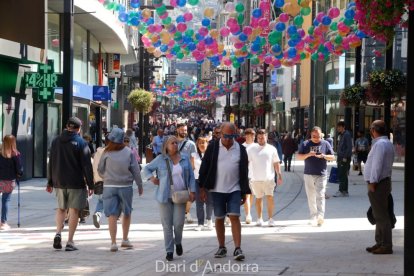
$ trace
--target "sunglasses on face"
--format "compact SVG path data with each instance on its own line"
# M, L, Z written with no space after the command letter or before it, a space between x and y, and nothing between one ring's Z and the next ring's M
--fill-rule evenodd
M226 139L234 139L238 137L240 135L236 134L223 134L222 137Z

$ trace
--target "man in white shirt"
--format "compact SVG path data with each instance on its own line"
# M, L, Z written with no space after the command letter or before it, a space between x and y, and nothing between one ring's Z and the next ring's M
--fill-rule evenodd
M249 128L245 130L245 137L246 141L242 144L246 149L247 150L252 146L256 145L258 144L254 142L255 136L255 130L251 128ZM251 211L251 207L253 203L253 196L247 193L246 197L246 201L244 206L245 214L246 217L245 222L246 224L250 224L252 220ZM249 165L249 183L251 180L252 171L251 164L249 164Z
M277 175L277 183L278 185L282 184L282 178L280 168L280 160L278 156L278 153L275 147L267 143L267 135L266 131L262 129L257 132L257 140L258 144L253 145L247 150L249 161L249 165L251 169L251 187L252 193L256 198L256 210L258 215L257 226L263 226L263 211L262 213L263 205L262 198L266 195L267 203L268 216L269 218L267 226L274 227L275 223L273 219L274 201L273 196L275 185L275 172Z
M194 170L194 158L192 154L197 152L196 146L194 142L188 139L188 130L187 125L183 123L179 123L178 125L177 123L177 136L178 142L179 152L182 153L186 154L190 159L192 165ZM185 214L187 224L188 223L193 223L194 220L191 216L190 211L192 203L190 200L189 202L187 202Z

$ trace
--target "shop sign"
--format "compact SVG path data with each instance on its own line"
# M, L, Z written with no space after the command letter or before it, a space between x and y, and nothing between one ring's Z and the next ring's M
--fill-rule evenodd
M96 101L106 101L110 100L109 95L110 95L109 91L109 87L107 86L93 86L93 100Z
M120 54L113 53L109 53L111 54L108 54L108 77L111 78L120 78L121 76L121 68L120 64L121 60Z
M25 86L33 89L33 96L35 100L45 102L53 101L55 98L55 88L62 87L62 81L63 79L62 74L58 74L54 72L54 67L53 60L48 60L47 64L40 64L38 67L38 72L26 72L24 76Z

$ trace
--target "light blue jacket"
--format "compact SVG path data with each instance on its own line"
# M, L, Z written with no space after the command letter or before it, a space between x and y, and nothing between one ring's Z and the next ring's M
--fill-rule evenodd
M161 183L157 187L155 193L155 198L158 202L163 203L167 203L170 196L170 185L173 183L170 183L166 161L170 162L170 168L173 169L173 162L168 156L164 155L159 155L143 168L143 175L144 179L148 179L153 176L153 172L157 171L157 176ZM191 192L196 192L196 186L195 179L192 167L188 156L184 154L181 154L181 158L179 162L182 168L182 176L187 188L188 186Z

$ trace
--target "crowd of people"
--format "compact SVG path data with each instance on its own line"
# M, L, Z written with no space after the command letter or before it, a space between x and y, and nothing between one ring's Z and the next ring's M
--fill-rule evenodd
M85 208L89 197L95 192L98 200L93 216L94 227L100 228L102 216L107 218L110 236L110 252L118 252L117 235L117 221L122 220L122 238L120 246L126 248L134 247L128 238L132 211L133 187L135 182L138 195L143 195L143 181L149 180L156 186L155 193L163 229L167 261L173 261L175 252L180 257L183 253L183 230L185 222L192 223L191 211L192 203L196 202L197 225L194 230L216 231L218 248L213 257L220 258L226 257L225 228L226 220L231 227L234 246L233 257L240 262L246 258L241 246L241 206L244 206L245 224L252 223L251 207L255 202L256 216L256 225L274 227L274 190L283 183L282 166L285 173L291 172L294 153L298 160L304 160L304 182L310 214L310 224L321 227L324 223L327 176L327 162L336 160L339 173L339 191L333 196L348 197L348 173L353 153L357 155L359 170L368 184L369 198L377 224L376 244L366 250L375 254L392 254L391 223L387 214L388 200L391 190L391 179L393 156L393 149L386 136L385 124L381 121L374 121L369 131L373 139L371 153L369 143L360 131L355 144L343 121L337 123L338 138L335 157L332 139L325 138L320 127L314 126L305 137L298 132L280 134L275 130L268 132L264 129L238 129L233 123L208 121L197 124L190 122L172 124L167 126L157 125L153 130L157 134L151 139L152 159L141 169L141 158L137 152L138 142L133 131L114 127L105 138L105 145L94 150L87 135L82 139L79 135L82 122L74 116L68 120L65 130L51 143L47 186L46 190L50 193L55 189L57 202L56 217L56 231L53 242L53 248L62 249L62 231L67 216L69 233L65 251L78 250L74 242L74 236L79 220L79 211ZM11 193L5 187L15 184L22 171L14 137L9 135L4 137L0 160L0 190L2 197L1 230L7 230L7 206ZM185 201L178 201L178 196L185 196ZM266 218L263 209L264 202L267 207ZM365 162L365 170L361 170L361 162ZM380 154L384 154L385 158L376 158Z

